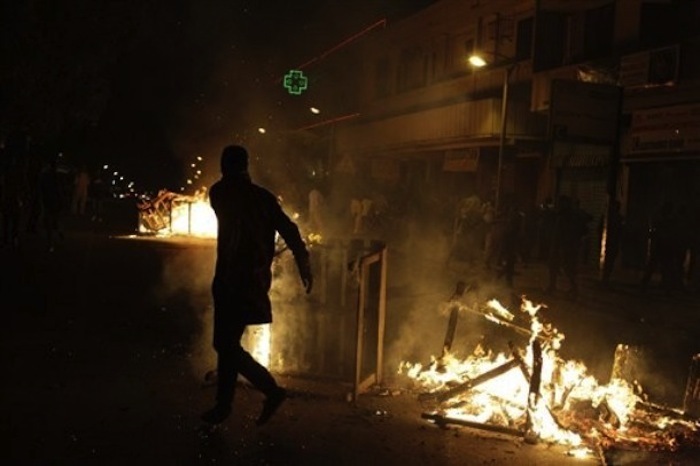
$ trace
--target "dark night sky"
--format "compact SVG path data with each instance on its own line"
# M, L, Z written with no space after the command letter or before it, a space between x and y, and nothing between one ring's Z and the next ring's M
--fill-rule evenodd
M2 69L1 121L3 132L20 120L34 137L55 138L60 133L63 149L77 160L88 160L93 166L106 160L142 186L174 188L184 161L200 153L213 156L242 129L256 127L269 115L266 98L275 82L286 71L314 57L381 18L392 21L434 2L430 0L338 1L306 0L296 2L211 0L132 1L80 0L59 3L52 0L2 1Z

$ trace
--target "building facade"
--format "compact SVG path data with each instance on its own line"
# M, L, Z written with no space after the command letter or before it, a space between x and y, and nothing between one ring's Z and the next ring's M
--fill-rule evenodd
M434 208L450 211L461 198L476 196L483 200L495 200L497 189L503 199L518 199L527 205L536 202L545 155L546 113L531 113L532 46L534 21L534 2L495 1L477 2L442 0L417 14L388 27L362 43L359 55L361 59L357 80L358 117L337 128L334 139L334 151L338 164L351 164L370 179L370 183L414 204L434 203ZM508 77L508 97L505 138L501 140L503 84ZM473 54L479 54L490 64L477 70L466 59Z
M425 10L372 33L339 60L345 64L344 95L352 95L352 117L333 125L328 146L331 175L357 190L381 190L412 205L440 206L448 211L462 197L477 196L484 201L499 198L524 210L565 193L576 199L592 217L589 261L596 262L609 198L621 199L629 230L625 262L642 265L646 249L646 233L655 211L668 200L689 218L697 215L700 184L700 62L698 58L700 2L668 0L439 0ZM471 67L466 58L477 53L489 63L484 69ZM505 128L501 117L506 108Z

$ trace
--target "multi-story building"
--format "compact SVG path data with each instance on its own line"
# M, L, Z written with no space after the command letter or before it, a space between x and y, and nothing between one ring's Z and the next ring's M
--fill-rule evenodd
M333 83L336 94L343 94L345 118L331 126L329 149L332 176L351 180L347 185L382 191L415 207L425 207L451 214L458 199L474 195L503 204L515 202L522 210L564 193L573 197L593 216L591 262L597 257L598 223L605 215L610 195L622 201L631 231L627 261L641 263L649 218L662 202L671 201L697 213L700 184L700 98L698 50L700 2L667 0L440 0L418 13L367 35L346 53L337 55L332 68L343 71ZM489 65L476 70L466 58L478 53Z
M485 2L443 0L373 35L358 45L359 68L356 77L357 117L336 128L333 147L335 159L342 167L351 165L364 176L369 175L370 183L417 207L428 207L452 213L459 199L475 195L484 200L495 201L498 185L503 199L518 197L524 208L543 195L538 190L542 165L545 160L546 115L531 112L532 47L534 18L534 2L505 0ZM501 141L503 82L508 76L508 102L505 139ZM490 65L479 70L468 63L467 57L478 52Z

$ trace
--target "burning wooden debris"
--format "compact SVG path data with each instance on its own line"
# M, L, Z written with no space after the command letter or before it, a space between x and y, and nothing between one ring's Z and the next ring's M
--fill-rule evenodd
M538 312L542 308L523 297L520 309L529 324L523 324L497 301L493 299L480 308L458 303L466 287L458 285L455 299L448 301L452 307L449 317L447 335L442 354L428 365L402 363L399 372L408 376L419 391L418 399L428 410L421 416L439 425L456 424L520 437L531 443L542 441L568 446L574 456L592 455L603 459L606 449L632 448L650 451L675 451L682 446L700 446L700 421L695 417L698 413L678 410L650 403L633 376L634 349L622 344L618 347L610 380L606 386L598 382L581 362L563 360L557 353L565 336L551 325L541 321ZM492 323L506 327L527 338L527 346L521 349L510 341L510 354L492 354L480 348L467 358L459 359L456 353L450 352L458 317L464 314L478 315ZM695 407L698 403L700 357L696 357L688 386L686 393L687 405Z
M177 234L207 237L214 237L216 233L216 221L215 216L208 202L206 191L199 191L192 195L184 195L161 189L156 196L151 199L144 199L137 204L139 216L139 229L141 233L156 234Z

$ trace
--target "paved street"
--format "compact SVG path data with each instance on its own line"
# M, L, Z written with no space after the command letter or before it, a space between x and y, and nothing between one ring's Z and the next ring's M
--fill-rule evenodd
M346 399L352 385L342 380L283 375L280 381L290 389L291 397L268 426L259 428L254 425L262 397L243 384L236 398L232 419L216 430L203 429L198 416L213 401L213 389L203 378L214 362L208 343L210 310L208 287L215 256L212 241L135 239L84 223L69 225L65 238L53 254L46 251L40 237L29 238L18 250L2 249L0 290L3 298L2 353L2 464L19 465L231 464L250 465L479 465L698 464L699 451L689 446L676 453L610 450L606 457L572 458L562 446L525 443L521 438L453 425L439 427L421 418L424 408L395 373L397 359L426 358L426 347L438 349L444 333L444 318L429 314L448 297L461 273L458 268L426 263L403 267L409 259L399 250L389 258L389 277L385 384L351 403ZM653 289L643 296L635 290L635 272L619 273L613 289L600 289L592 272L584 272L579 300L571 301L562 293L547 297L541 292L545 271L541 264L519 269L514 292L548 304L546 315L566 336L561 353L567 358L579 358L601 379L609 378L615 346L622 342L648 350L647 390L655 402L675 406L681 405L691 357L699 350L700 321L697 297L689 294L670 296ZM482 282L480 294L488 295L492 289L509 297L508 291L492 282ZM439 330L427 333L423 323L431 320ZM431 341L416 344L425 335Z

